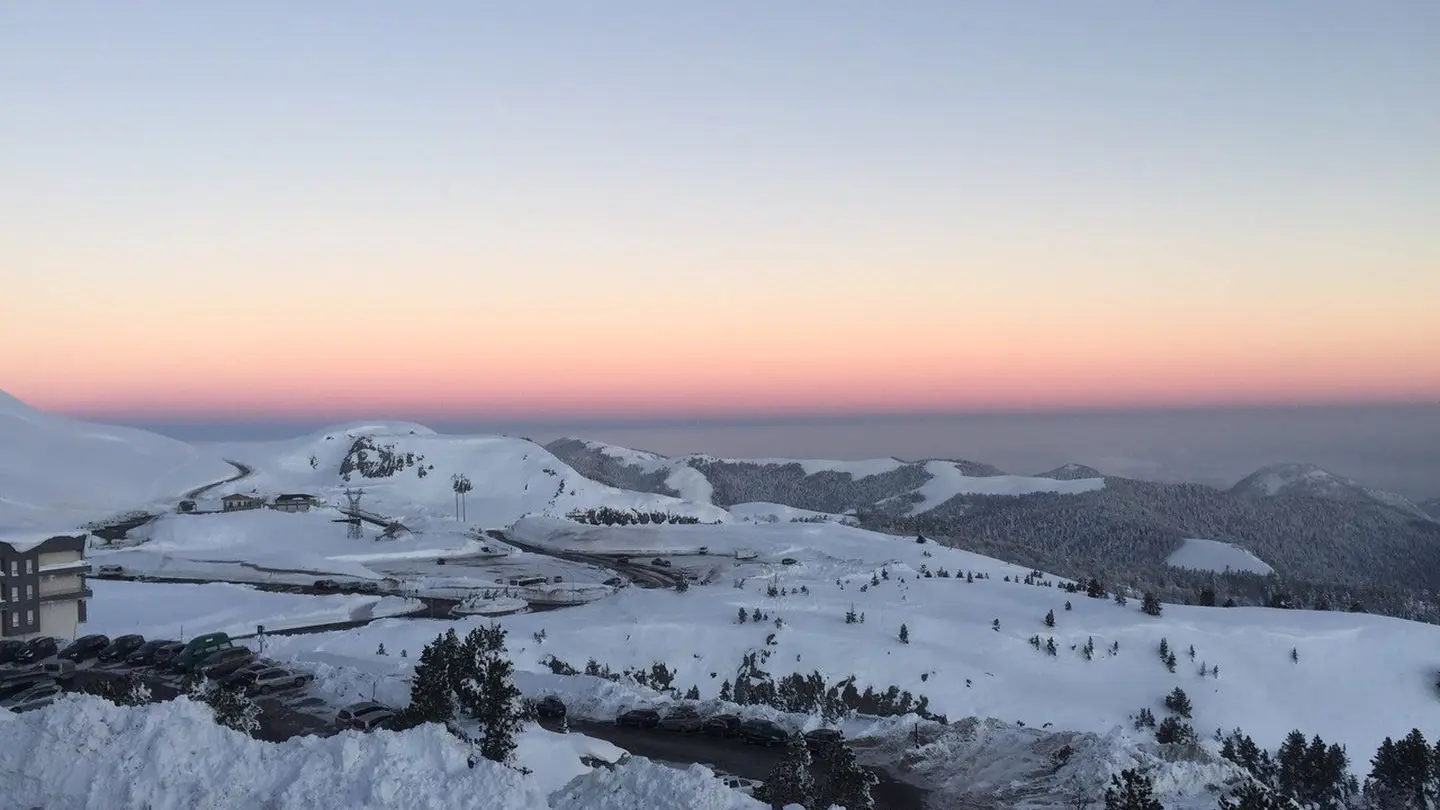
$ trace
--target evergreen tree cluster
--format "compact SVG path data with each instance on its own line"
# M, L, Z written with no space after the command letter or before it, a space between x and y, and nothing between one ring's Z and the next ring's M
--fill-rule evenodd
M623 526L634 525L692 525L700 523L699 517L679 515L661 511L645 511L630 509L618 509L610 507L600 507L583 510L574 510L566 514L568 520L589 525Z
M826 810L836 806L852 810L875 810L872 790L879 780L873 773L859 765L852 750L842 742L827 743L816 750L813 758L804 738L797 735L788 740L784 754L767 776L763 785L756 793L756 798L777 809L796 804L811 810Z
M508 762L515 747L515 737L521 727L524 711L520 693L513 683L513 664L506 654L506 633L500 625L493 624L473 630L462 640L452 628L423 649L412 680L411 703L402 713L398 725L404 727L430 722L446 724L449 728L460 715L474 719L480 727L479 752L484 758L499 762Z

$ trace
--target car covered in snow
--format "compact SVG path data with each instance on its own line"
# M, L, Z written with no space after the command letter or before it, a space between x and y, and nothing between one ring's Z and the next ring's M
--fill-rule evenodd
M558 719L566 717L567 711L565 704L558 696L548 695L535 702L534 711L536 716L543 719Z
M753 797L764 786L762 781L738 776L720 771L716 771L714 776L727 787Z
M30 640L15 654L14 662L18 664L32 664L56 656L59 651L59 643L56 638L42 636Z
M793 736L791 732L782 726L772 721L759 719L752 719L744 722L740 728L739 737L747 743L767 746L782 745L788 742Z
M659 712L649 709L632 709L622 713L615 718L615 726L628 726L638 728L655 728L659 726L661 719Z
M112 577L120 577L124 575L124 570L122 566L111 564L97 566L94 575L99 578Z
M378 727L395 717L396 711L387 706L371 701L365 701L348 706L340 710L337 714L335 723L342 728L364 731L368 731Z

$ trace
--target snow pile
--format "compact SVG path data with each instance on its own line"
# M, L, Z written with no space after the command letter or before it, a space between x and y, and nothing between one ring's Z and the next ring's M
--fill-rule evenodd
M900 777L952 797L969 796L986 803L998 801L1005 806L1073 806L1078 795L1100 803L1110 778L1131 767L1146 773L1155 784L1157 795L1168 808L1213 808L1217 799L1214 789L1242 778L1243 770L1202 747L1162 746L1117 727L1105 733L1056 731L1017 726L992 719L965 718L948 726L925 723L917 747L913 737L898 735L857 739L853 743L862 762L890 765Z
M278 744L263 743L214 723L209 708L184 699L128 710L93 697L71 696L44 710L18 715L0 712L0 783L6 786L6 802L12 807L114 808L248 810L259 807L346 810L350 808L435 808L485 807L489 810L532 810L549 806L537 784L513 770L482 761L472 769L467 765L469 749L438 726L426 726L400 734L380 731L365 736L349 731L330 738L300 737Z
M1229 543L1204 539L1190 538L1183 540L1181 547L1171 554L1166 561L1168 565L1179 568L1222 573L1227 571L1244 572L1266 575L1274 573L1273 568L1247 550Z
M679 771L640 758L591 772L580 757L617 762L624 754L612 745L577 734L562 735L531 727L518 739L516 769L481 760L469 767L470 748L435 724L403 732L341 733L332 737L299 737L274 745L214 724L209 707L183 699L136 708L123 708L90 696L70 695L48 708L20 715L0 711L0 784L4 784L3 806L154 810L285 808L316 810L367 808L522 810L634 810L757 810L763 806L724 787L705 767Z
M244 586L228 584L178 584L93 580L87 583L95 593L88 606L88 617L82 633L103 633L112 637L133 632L152 638L192 638L203 633L224 632L233 635L254 633L258 624L272 631L407 614L423 606L416 600L387 596L326 595L318 596L262 591Z
M203 453L191 445L142 430L98 425L43 413L0 391L0 528L0 532L46 529L61 533L81 524L156 503L170 504L186 490L234 475L234 469L215 454Z
M452 476L464 475L473 485L463 504L468 523L486 527L503 526L529 513L562 516L573 510L605 507L692 516L707 522L729 520L727 512L704 501L622 490L586 478L541 446L525 439L494 435L444 435L419 425L404 422L341 425L293 440L215 445L217 451L256 468L254 476L212 493L215 498L227 491L271 493L304 492L341 504L347 485L365 489L363 508L407 523L428 518L454 517L456 507ZM366 475L358 465L370 465L372 475ZM341 473L348 460L349 481Z
M683 770L664 766L644 759L633 759L612 770L598 769L579 779L553 796L551 806L557 810L635 810L640 807L649 810L763 810L767 805L723 786L710 769L695 765ZM702 790L697 787L707 782L714 787L710 790Z

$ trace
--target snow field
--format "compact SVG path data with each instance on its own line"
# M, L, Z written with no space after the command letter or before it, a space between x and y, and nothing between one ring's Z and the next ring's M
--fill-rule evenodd
M574 528L554 535L576 545L655 548L667 536L680 548L709 544L713 561L728 566L715 583L681 593L630 588L603 602L557 612L504 617L518 668L548 674L543 661L551 654L582 670L590 657L618 671L663 661L676 670L676 687L698 686L703 698L714 698L748 651L772 650L765 668L775 676L818 670L831 681L855 674L861 688L895 686L929 698L931 709L955 719L974 716L1073 731L1149 737L1130 730L1129 717L1143 706L1164 717L1163 696L1179 685L1195 706L1193 725L1203 739L1217 728L1240 728L1271 749L1293 728L1348 746L1358 772L1381 741L1418 724L1428 737L1440 733L1440 718L1415 714L1414 705L1433 698L1431 650L1440 639L1440 628L1361 614L1166 605L1162 617L1144 616L1135 598L1126 607L1053 588L1002 580L1025 576L1022 568L968 553L832 524ZM390 651L408 648L412 657L449 622L393 622L283 641L279 648L302 658L308 649L364 660L383 641ZM742 543L760 550L764 559L793 554L795 566L740 564L715 559L726 546ZM920 566L991 574L974 582L916 576ZM1156 648L1163 637L1181 660L1173 675L1162 665ZM738 610L758 608L784 624L737 622ZM1054 637L1060 653L1052 657L1030 646L1030 636ZM544 534L545 521L523 521L515 531L532 537ZM843 614L853 606L866 622L847 626ZM1078 649L1094 637L1095 660L1085 661ZM1201 663L1220 667L1218 679L1198 675ZM860 591L883 566L891 577ZM775 599L765 594L772 582L789 594ZM910 644L897 640L901 623L908 627ZM1050 609L1057 615L1054 629L1042 623ZM455 622L461 633L483 620ZM743 590L732 587L734 577L747 577ZM1117 641L1118 655L1106 652Z
M1273 568L1244 548L1220 541L1192 538L1183 540L1181 547L1171 554L1165 562L1174 567L1221 573L1226 571L1249 572L1261 575L1274 574Z
M615 747L577 735L559 735L532 728L520 737L516 764L533 770L531 775L484 760L468 767L469 748L438 726L429 725L403 732L341 733L332 737L298 737L279 744L261 742L213 723L209 708L185 699L135 708L121 708L97 698L72 694L43 710L19 715L0 711L0 784L4 784L3 806L154 810L290 808L309 810L384 808L507 810L632 810L638 806L662 810L759 810L761 804L725 788L704 768L677 771L643 759L630 759L612 772L602 769L593 773L578 760L586 752L613 759Z

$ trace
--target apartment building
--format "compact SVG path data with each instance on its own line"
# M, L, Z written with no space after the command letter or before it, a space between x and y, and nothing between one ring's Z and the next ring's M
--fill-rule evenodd
M92 595L85 578L91 568L85 560L86 534L75 536L58 535L39 538L0 538L0 638L23 640L42 635L72 640L87 617L87 601Z

